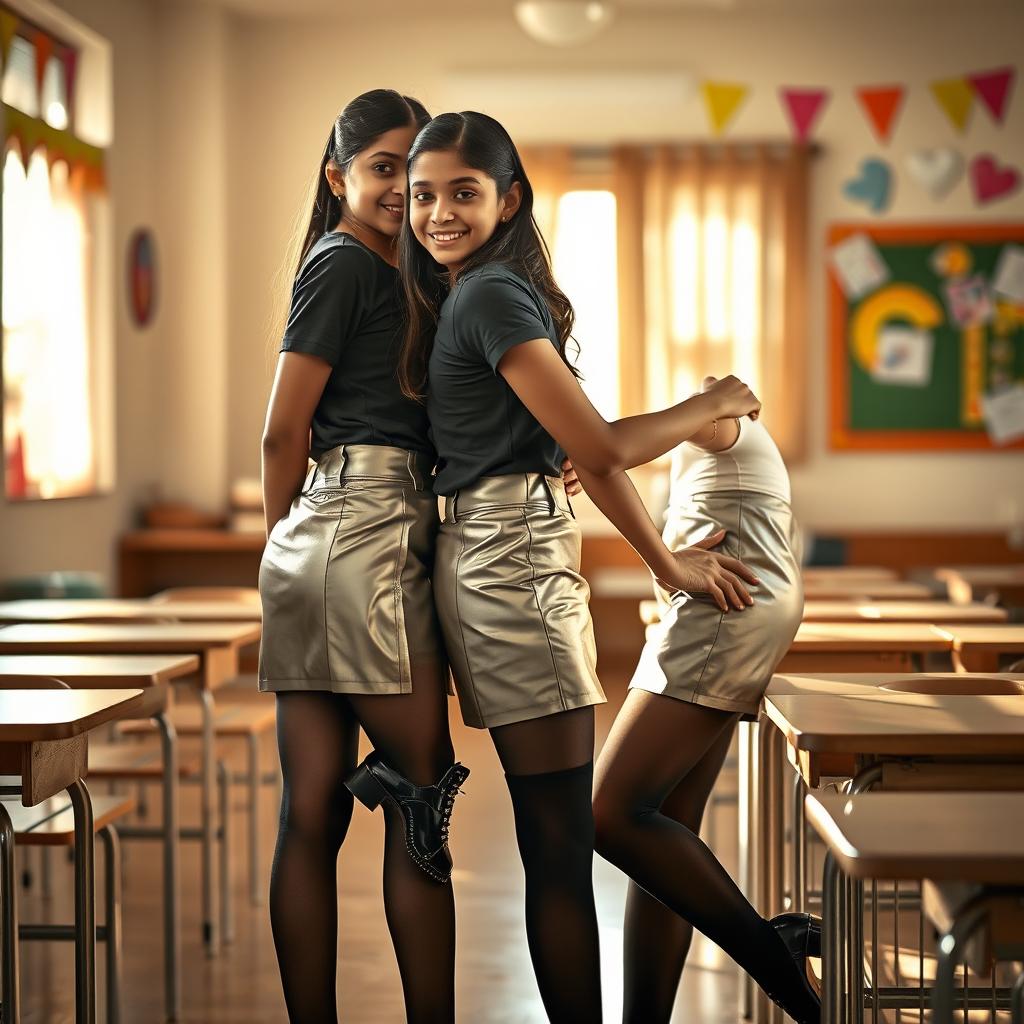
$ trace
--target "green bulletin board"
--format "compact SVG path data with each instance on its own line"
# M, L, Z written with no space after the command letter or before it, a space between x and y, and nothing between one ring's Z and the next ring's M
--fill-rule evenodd
M1018 290L1024 258L1024 224L1002 225L869 226L862 224L832 225L828 237L830 258L829 305L831 364L831 447L841 449L909 450L914 449L994 448L983 414L982 396L1024 382L1024 296ZM1007 288L1008 294L993 289L993 283ZM1024 441L998 447L1022 447Z

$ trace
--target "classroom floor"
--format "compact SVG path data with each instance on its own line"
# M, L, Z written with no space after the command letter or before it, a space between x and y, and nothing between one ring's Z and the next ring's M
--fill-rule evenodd
M498 762L486 733L462 727L454 701L451 720L458 757L474 772L457 807L452 841L458 865L454 879L459 920L458 1019L461 1024L541 1024L545 1019L530 966L522 917L522 874L516 851L511 811ZM200 944L197 843L183 843L183 1022L196 1024L287 1024L267 910L249 903L244 788L234 791L233 868L236 938L216 959L207 959ZM400 1024L404 1017L400 984L384 918L380 892L382 817L358 806L340 859L339 1020L361 1024ZM124 898L124 1024L149 1024L162 1020L162 948L159 847L151 842L124 842L126 864ZM23 1024L71 1024L74 1018L72 944L22 943ZM717 948L698 935L683 979L673 1020L722 1024L737 1021L738 972ZM621 1008L621 930L625 883L619 871L597 858L595 877L602 946L605 1022L618 1022ZM34 891L20 893L21 921L72 920L71 867L60 851L54 851L52 869L54 893L48 905ZM624 666L603 677L610 703L598 709L599 744L623 698L628 669ZM724 805L717 813L717 841L730 870L736 870L735 805ZM267 878L273 851L277 810L272 789L266 787L262 807L262 874ZM191 822L198 816L196 787L183 787L182 819ZM100 1021L104 1021L103 946L98 949ZM276 754L272 735L264 752L266 766ZM159 814L159 792L152 788L152 813Z

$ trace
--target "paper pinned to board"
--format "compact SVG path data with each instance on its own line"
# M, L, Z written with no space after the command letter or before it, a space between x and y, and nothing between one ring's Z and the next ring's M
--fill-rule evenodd
M994 308L985 278L978 273L969 278L949 281L944 286L945 297L950 320L958 326L963 328L983 325L991 321L994 313Z
M1024 304L1024 246L1010 244L1003 247L996 269L992 284L992 291L998 295L1020 304Z
M879 383L919 387L926 387L931 382L934 339L932 333L927 329L893 325L879 330L876 361L872 369L872 378Z
M855 234L832 247L830 257L840 285L848 299L857 299L876 289L889 280L890 272L878 249L871 238L865 234Z
M1016 384L1000 391L987 394L982 397L982 411L990 438L996 445L1003 445L1024 438L1024 384Z

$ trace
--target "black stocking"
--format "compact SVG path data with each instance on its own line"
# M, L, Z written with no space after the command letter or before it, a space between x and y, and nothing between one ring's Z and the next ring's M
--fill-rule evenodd
M344 697L325 692L290 692L277 695L277 734L283 777L283 796L270 887L270 916L290 1024L336 1024L337 888L336 883L337 855L351 820L353 799L341 783L356 764L358 730Z
M455 914L453 886L432 880L412 861L405 846L405 827L400 811L385 803L385 843L383 881L385 912L402 979L408 1024L452 1024L455 1018L454 966L455 960ZM446 691L440 679L423 671L417 674L414 693L400 695L354 696L349 698L360 724L385 762L417 785L435 784L455 760L448 728Z
M595 802L598 852L625 872L638 885L717 943L763 988L801 1019L814 1019L818 1012L808 1004L805 984L787 948L771 925L754 910L714 855L694 831L660 812L664 800L734 721L735 715L634 689L630 694L605 746L598 767L599 778Z
M550 1021L556 1024L601 1024L600 957L592 875L594 831L591 801L593 770L593 708L584 708L491 730L501 760L514 809L517 839L526 879L526 926L531 956L543 1003Z

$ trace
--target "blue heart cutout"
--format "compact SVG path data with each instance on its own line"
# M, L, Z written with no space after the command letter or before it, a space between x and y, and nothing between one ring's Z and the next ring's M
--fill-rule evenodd
M847 181L843 187L843 194L853 201L864 202L876 213L883 211L888 204L892 176L890 166L884 161L868 157L861 164L858 177Z

